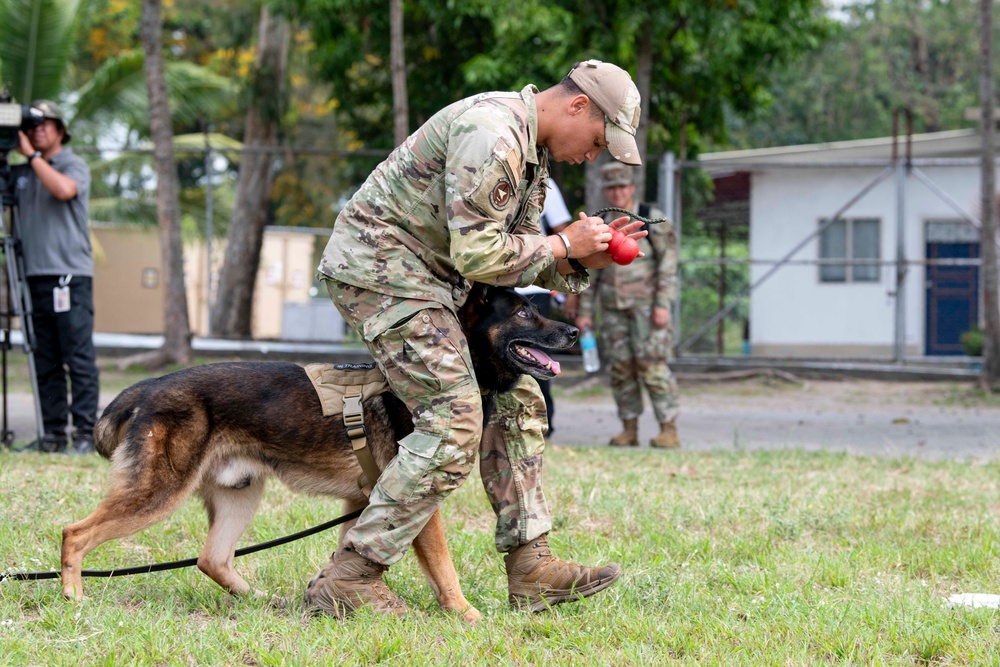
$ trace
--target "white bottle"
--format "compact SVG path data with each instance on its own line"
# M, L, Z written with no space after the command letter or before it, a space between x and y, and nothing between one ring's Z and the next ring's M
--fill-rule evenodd
M591 373L598 371L600 368L600 362L596 339L590 327L584 329L580 339L584 368L586 372Z

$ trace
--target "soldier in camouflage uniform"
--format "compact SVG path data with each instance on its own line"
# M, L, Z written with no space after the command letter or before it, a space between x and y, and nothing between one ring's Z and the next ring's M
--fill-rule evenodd
M526 375L511 392L496 397L496 409L488 424L483 423L482 403L466 341L456 314L474 281L513 287L534 284L565 292L578 292L588 285L587 269L604 267L611 261L605 251L614 227L641 239L640 226L623 217L608 224L601 218L582 216L557 235L543 236L538 229L550 159L578 163L593 161L605 147L621 161L640 164L634 136L639 117L639 93L626 72L606 62L579 62L561 83L541 92L531 84L519 92L485 93L461 100L438 112L376 168L338 217L319 268L335 306L362 337L393 391L414 414L415 431L400 442L399 452L372 488L370 502L325 568L310 582L306 600L337 617L363 606L385 613L404 613L405 607L381 579L386 568L399 560L445 497L467 479L478 454L483 483L497 516L495 544L505 555L510 602L538 611L548 605L584 597L611 585L620 575L620 566L586 567L553 558L547 544L552 519L541 486L545 406L536 381Z
M638 418L643 411L642 386L647 390L655 414L660 424L660 433L650 440L651 447L670 448L680 447L675 423L679 412L677 382L667 363L671 340L670 309L678 290L677 270L678 250L676 236L671 222L649 225L649 235L639 242L642 255L628 265L612 265L594 273L591 288L580 295L576 325L582 329L593 326L595 309L599 304L601 350L610 368L611 384L619 415L624 425L623 432L610 440L610 446L638 446ZM653 218L664 217L655 207L641 213L636 203L632 167L612 161L603 167L602 176L605 195L611 205Z

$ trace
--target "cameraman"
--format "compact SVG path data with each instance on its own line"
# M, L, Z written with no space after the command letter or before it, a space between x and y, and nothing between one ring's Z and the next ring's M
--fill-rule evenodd
M43 112L44 120L39 126L21 131L18 151L27 158L27 164L15 166L12 171L20 210L18 235L21 239L26 278L32 298L36 372L44 432L24 450L63 453L67 451L68 412L73 413L73 453L86 454L94 452L93 429L97 415L99 384L93 341L93 259L88 222L88 201L91 178L88 164L63 145L71 141L62 112L51 101L39 100L30 105ZM73 401L67 406L67 369Z

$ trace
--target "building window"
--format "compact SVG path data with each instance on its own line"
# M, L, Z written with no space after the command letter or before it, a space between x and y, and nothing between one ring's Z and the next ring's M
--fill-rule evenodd
M820 258L827 261L841 259L859 262L851 264L825 263L820 264L820 282L879 282L881 277L881 267L879 263L869 264L860 263L861 260L880 260L880 219L862 218L860 219L838 219L824 229L820 236ZM826 224L827 220L821 220L820 225Z

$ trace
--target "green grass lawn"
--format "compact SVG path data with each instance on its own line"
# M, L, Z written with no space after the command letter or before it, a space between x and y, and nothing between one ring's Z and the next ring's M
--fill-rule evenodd
M816 665L999 664L1000 612L948 608L943 600L954 593L1000 593L997 539L1000 468L995 464L915 461L800 452L720 453L555 449L547 452L547 494L558 518L551 538L556 554L587 563L618 561L626 572L614 587L590 599L533 616L508 609L502 561L492 548L492 515L476 476L444 504L450 544L466 595L485 617L474 629L439 611L411 554L389 572L388 583L417 612L401 621L362 614L346 622L308 614L301 601L306 582L326 561L336 539L335 531L237 559L237 568L257 588L288 600L285 608L274 608L264 599L234 599L195 569L108 579L84 579L89 598L81 604L61 600L58 581L0 583L0 664L7 665L501 665ZM89 514L101 498L109 464L98 458L1 454L0 552L7 571L58 570L61 527ZM195 556L205 537L205 518L198 501L191 501L171 519L129 539L100 547L83 563L86 569L108 569ZM339 514L338 502L292 495L275 482L241 546L252 544L315 525Z

